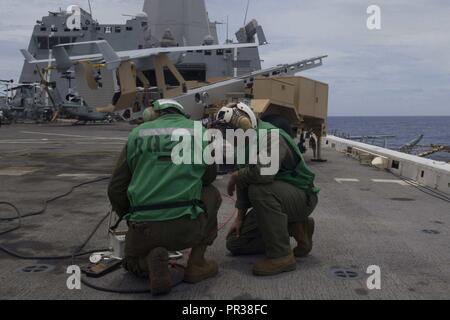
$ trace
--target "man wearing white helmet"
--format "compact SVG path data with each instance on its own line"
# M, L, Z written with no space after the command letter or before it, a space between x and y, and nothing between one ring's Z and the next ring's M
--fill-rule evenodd
M265 130L279 132L279 171L274 175L263 175L261 164L240 166L240 170L233 174L228 186L228 192L231 197L237 190L237 202L238 216L227 237L227 248L233 255L260 254L266 254L266 259L256 264L253 269L253 273L258 276L267 276L295 270L296 266L296 257L305 257L312 251L312 238L315 227L314 221L310 216L317 206L319 189L314 186L315 175L309 170L297 146L292 137L292 129L288 121L276 114L262 119L267 121L258 121L251 108L241 103L228 105L220 110L217 117L219 122L226 123L235 129L252 130L260 131ZM298 245L293 252L290 244L290 235L296 239ZM270 139L266 155L271 153L271 146L275 143Z
M186 129L185 132L192 132L196 123L188 118L182 105L172 100L159 100L143 114L146 122L131 132L127 145L118 162L109 187L109 197L115 212L122 218L127 220L129 227L126 242L124 268L137 276L149 276L152 293L156 295L168 293L173 285L169 270L168 251L177 251L192 248L184 279L188 283L196 283L218 275L218 263L204 259L207 247L212 245L217 236L217 214L222 201L219 191L212 185L217 175L216 166L207 166L203 164L186 164L176 165L172 160L172 151L177 144L172 139L172 133L179 129Z

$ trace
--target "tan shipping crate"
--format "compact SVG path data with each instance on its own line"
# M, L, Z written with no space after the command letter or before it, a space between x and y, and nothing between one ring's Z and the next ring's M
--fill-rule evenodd
M296 109L300 116L305 117L309 117L321 119L326 119L328 114L328 105L329 87L327 84L303 77L280 77L278 78L259 78L255 79L253 93L255 99L268 99L274 104L292 106Z
M295 106L296 89L296 85L287 79L283 78L257 78L255 81L253 92L255 99L269 99L274 102L272 103L286 105Z
M326 84L318 82L316 82L316 94L315 113L315 117L318 118L323 119L327 119L328 115L329 92L329 86Z

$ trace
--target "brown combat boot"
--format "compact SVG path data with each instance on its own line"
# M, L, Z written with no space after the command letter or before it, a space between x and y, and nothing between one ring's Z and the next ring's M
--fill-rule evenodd
M315 231L315 220L309 217L306 223L297 223L289 225L289 232L292 237L294 237L297 242L298 246L294 249L294 253L295 257L302 258L308 256L311 252L313 248L313 235Z
M172 286L172 282L170 273L169 268L169 258L168 251L164 248L156 248L150 252L147 258L151 291L154 296L167 294L170 293Z
M256 276L270 276L275 275L286 272L294 271L297 267L297 262L292 252L288 256L276 259L267 259L257 263L253 269L253 274Z
M207 246L200 246L192 249L191 253L185 273L184 282L191 284L195 284L216 276L218 274L219 268L217 263L213 261L209 261L205 259L205 253L207 249Z

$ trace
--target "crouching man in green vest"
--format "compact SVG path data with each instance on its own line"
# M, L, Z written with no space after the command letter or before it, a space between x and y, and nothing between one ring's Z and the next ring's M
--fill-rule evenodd
M178 142L171 140L175 131L188 135L193 134L195 122L188 119L182 106L174 100L161 100L154 103L154 107L146 110L144 116L146 122L137 128L130 134L128 142L115 168L109 188L109 196L114 211L128 222L129 230L126 241L124 268L136 276L149 276L152 294L157 295L169 293L173 285L170 277L168 251L176 251L192 248L184 278L185 282L194 284L218 275L218 263L204 259L207 247L212 245L217 237L218 229L217 216L222 200L219 191L212 185L217 175L216 167L202 164L184 164L178 165L173 162L172 153ZM194 140L193 147L200 142Z
M263 167L260 163L242 166L240 170L232 175L228 188L228 192L231 197L237 190L237 202L238 216L228 235L227 242L227 248L234 255L266 254L266 259L256 264L253 269L253 274L257 276L267 276L274 275L295 270L297 265L295 257L305 257L312 251L315 222L310 216L317 206L319 189L314 186L315 176L307 166L298 147L292 137L292 129L287 120L279 116L272 116L265 118L267 122L258 121L252 110L243 103L236 105L231 105L224 108L218 113L218 121L226 123L236 129L243 129L247 134L249 130L255 130L260 140L262 130L266 130L267 154L277 151L275 145L279 146L279 171L271 176L262 174ZM296 238L297 246L293 251L290 244L290 237ZM277 143L273 142L272 132L277 134Z

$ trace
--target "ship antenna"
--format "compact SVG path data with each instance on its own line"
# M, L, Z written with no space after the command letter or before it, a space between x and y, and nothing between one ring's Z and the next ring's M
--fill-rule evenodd
M244 21L244 28L246 25L248 14L250 4L250 0L247 1L247 5Z
M228 44L229 38L229 15L227 15L227 19L226 32L226 41Z
M91 17L92 19L92 9L91 2L92 1L88 0L89 9Z

